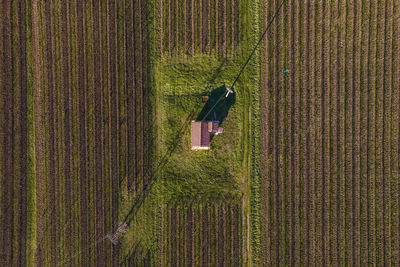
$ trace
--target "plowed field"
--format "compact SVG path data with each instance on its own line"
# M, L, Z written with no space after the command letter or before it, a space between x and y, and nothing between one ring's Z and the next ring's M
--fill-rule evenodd
M398 266L400 261L399 234L399 112L400 6L398 1L356 1L286 1L282 12L265 42L262 83L263 122L264 176L264 254L263 263L271 266L282 265L340 266L347 265L363 266L367 265L388 266ZM280 1L265 1L265 21L272 16ZM286 76L282 72L286 69L290 70Z
M118 224L119 193L129 188L132 195L142 192L146 182L144 169L149 160L144 152L147 148L146 128L151 115L147 106L148 70L148 50L146 1L139 0L125 1L67 1L55 0L47 1L36 0L32 1L2 1L0 5L0 149L0 198L1 266L119 266L119 249L105 238L106 234L114 231Z

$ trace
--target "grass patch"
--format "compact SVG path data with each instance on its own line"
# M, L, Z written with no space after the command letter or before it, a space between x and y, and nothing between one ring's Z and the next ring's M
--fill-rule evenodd
M213 90L224 85L230 86L252 49L259 36L260 8L262 3L258 0L249 2L239 2L239 9L241 13L239 27L239 44L236 48L236 57L227 59L218 56L198 53L190 57L184 55L164 56L160 57L158 53L160 18L154 9L155 1L149 1L147 10L154 10L148 14L150 58L151 62L150 78L151 90L150 96L153 118L151 141L155 154L152 164L152 178L155 182L144 202L135 216L123 242L121 253L126 259L135 245L140 244L142 251L153 251L156 255L160 251L157 242L157 224L153 222L160 219L160 208L167 211L166 207L183 207L191 205L206 207L224 205L244 205L244 215L261 214L261 173L255 170L260 166L260 146L259 67L260 67L258 51L235 86L235 103L229 107L228 113L221 125L224 129L224 134L212 137L210 151L191 151L191 142L190 118L196 119L204 106L200 96L210 95ZM124 218L131 208L134 197L123 188L120 197L119 217ZM256 224L257 228L251 228L251 237L255 242L239 236L240 241L250 242L251 246L260 246L260 219L251 220L250 225ZM240 232L246 233L248 225L240 223ZM249 256L242 257L249 263L253 260L250 248ZM167 158L167 163L159 168L158 164ZM165 251L164 259L169 254ZM250 209L250 204L256 205Z
M241 99L230 108L228 116L221 125L226 131L222 134L211 139L211 151L191 151L190 123L184 122L193 111L196 118L204 105L201 101L201 95L209 95L212 90L231 81L239 66L235 63L229 64L225 61L211 56L199 55L191 58L173 58L169 61L161 60L156 66L155 70L157 93L157 136L158 158L162 159L172 147L175 151L168 157L169 163L160 172L161 193L166 203L212 203L220 201L238 201L240 197L240 186L242 151L241 146L241 135L243 128L240 118L241 111L244 105ZM176 137L183 128L183 134L175 147Z

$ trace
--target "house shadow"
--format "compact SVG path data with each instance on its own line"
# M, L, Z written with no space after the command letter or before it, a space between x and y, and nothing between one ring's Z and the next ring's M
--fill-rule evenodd
M227 89L225 85L217 88L213 90L209 96L208 100L201 111L195 121L202 121L200 120L211 121L219 121L220 124L225 120L232 105L234 105L236 101L236 93L229 93L227 97L225 97L227 93Z

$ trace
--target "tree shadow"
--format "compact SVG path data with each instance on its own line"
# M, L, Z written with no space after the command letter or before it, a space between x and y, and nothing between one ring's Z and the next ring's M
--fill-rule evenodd
M217 120L221 123L225 120L232 105L234 105L236 101L236 93L231 93L226 97L227 90L225 85L217 88L212 91L207 102L206 103L196 119L198 121L202 120L209 121L213 121Z

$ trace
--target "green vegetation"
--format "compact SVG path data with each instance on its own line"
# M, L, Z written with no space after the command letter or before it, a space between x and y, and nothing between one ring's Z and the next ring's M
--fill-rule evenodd
M154 147L156 154L152 164L153 176L156 181L145 201L135 217L133 224L127 234L126 244L139 244L156 254L159 250L155 244L160 225L152 223L156 217L160 221L159 207L169 207L199 205L207 206L211 204L218 206L228 204L236 205L244 202L243 215L251 218L251 241L247 239L247 230L243 230L243 236L237 237L243 242L251 242L251 250L243 260L248 264L260 262L261 254L261 240L260 221L262 201L261 193L260 152L260 130L259 81L260 53L257 52L235 86L236 100L229 110L228 115L221 125L224 129L224 134L212 137L210 151L191 151L190 118L196 119L204 105L201 100L201 96L208 95L215 89L223 85L230 86L259 37L260 32L259 24L263 18L258 15L261 11L261 1L240 1L239 8L241 15L239 22L241 34L235 58L225 58L217 55L198 52L192 56L183 55L182 50L177 54L159 56L157 43L163 38L157 35L161 24L158 17L151 12L149 22L151 46L151 72L155 111L153 129ZM127 193L122 196L120 211L120 218L127 214L133 199ZM250 227L244 219L244 225L240 222L242 229ZM168 161L167 165L158 166L166 157ZM133 247L128 246L122 250L127 251ZM154 1L150 1L149 6L154 7ZM195 228L196 236L201 229Z

